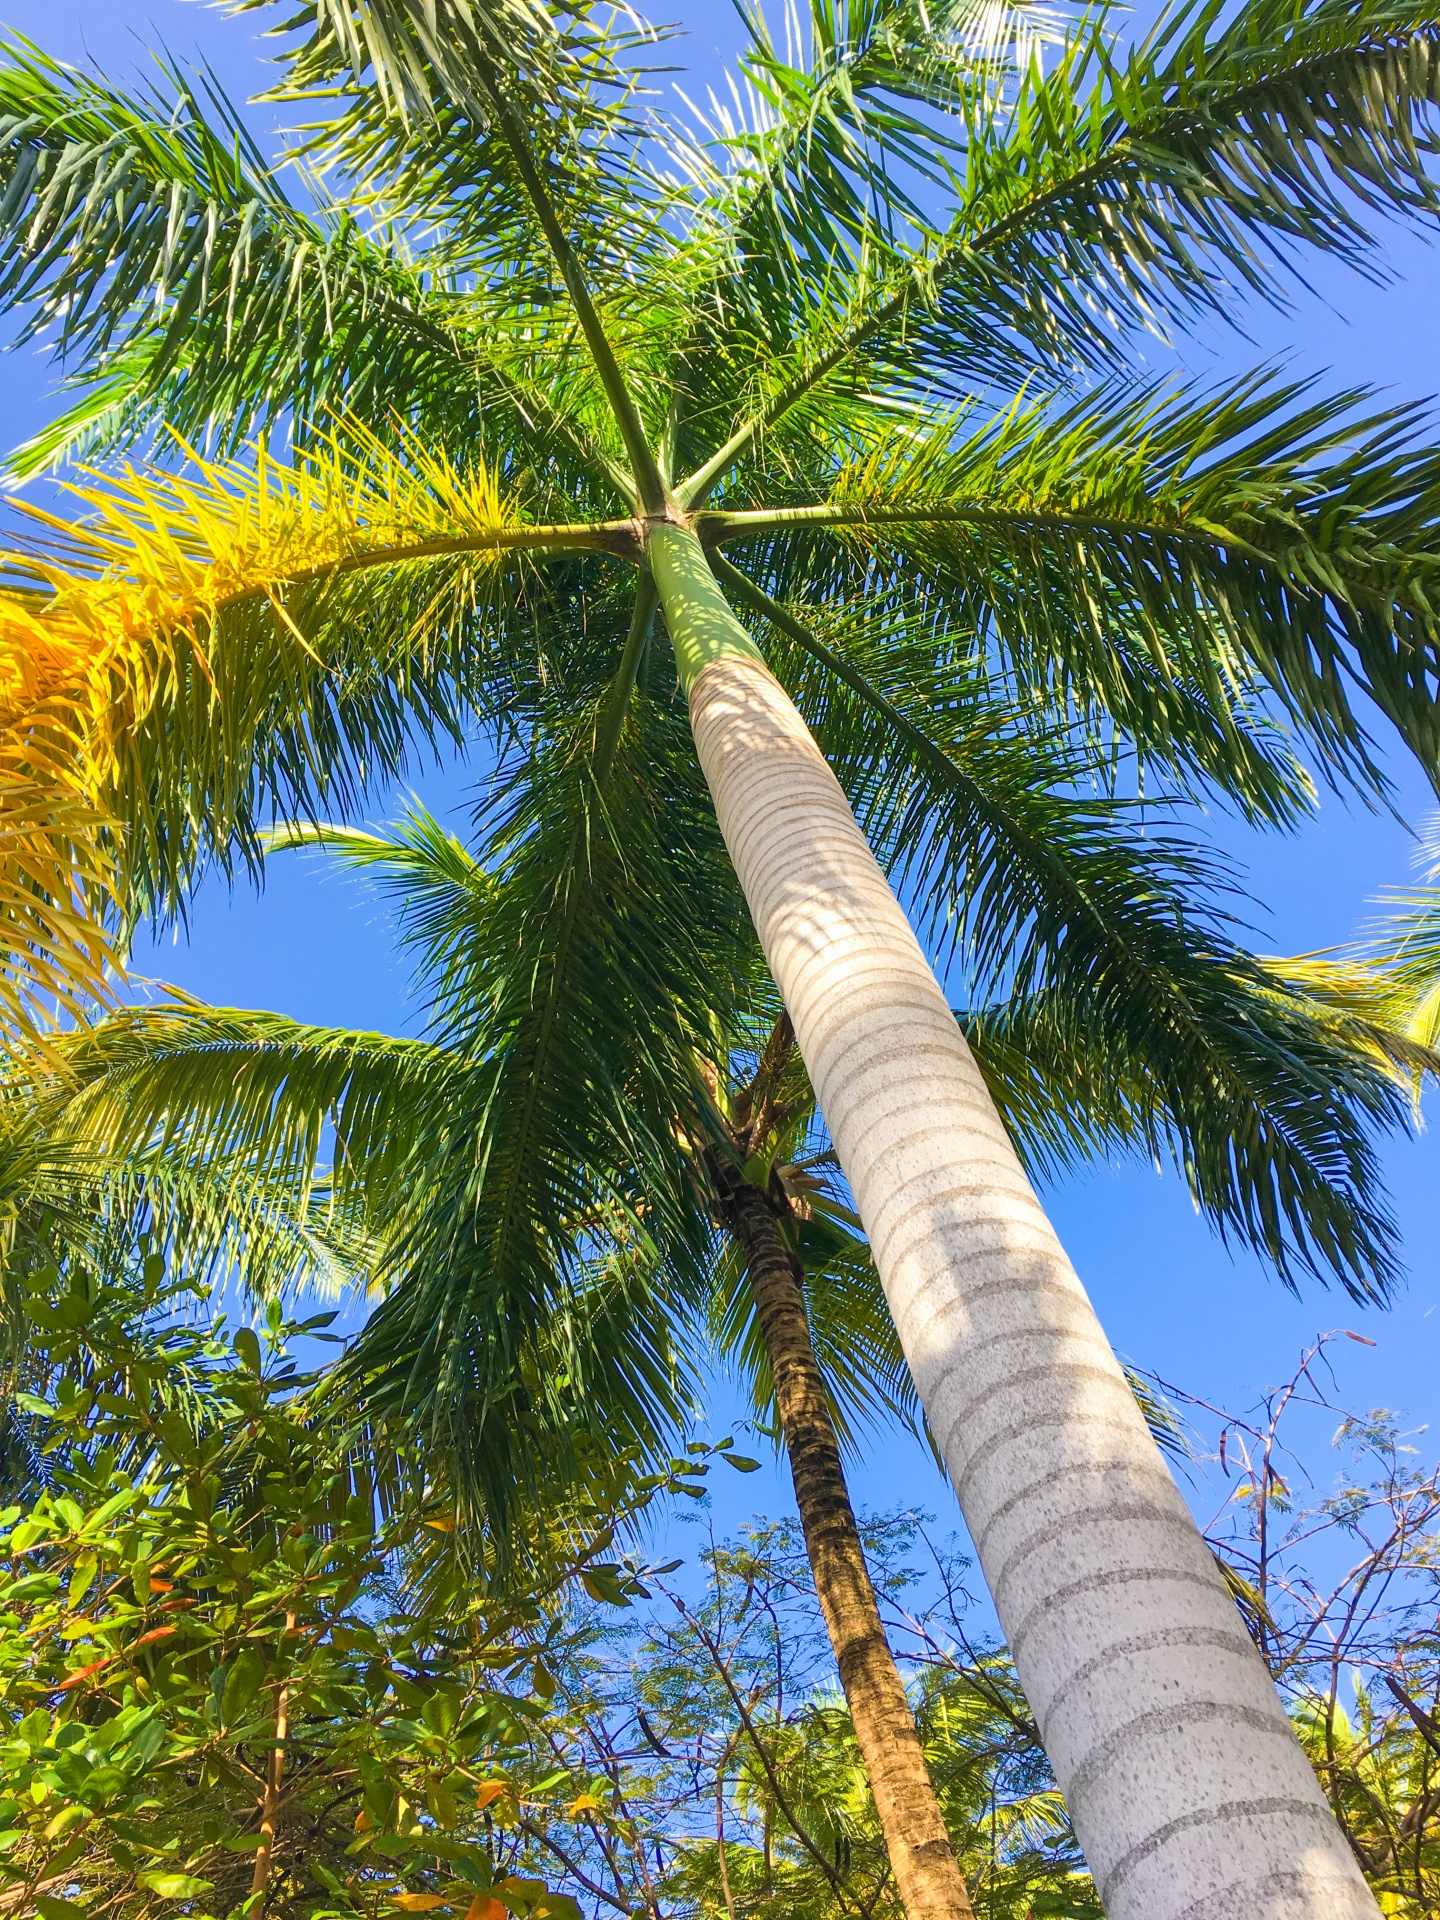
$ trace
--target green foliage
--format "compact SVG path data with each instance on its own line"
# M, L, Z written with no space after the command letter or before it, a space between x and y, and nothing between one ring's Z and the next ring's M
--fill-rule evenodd
M546 1585L504 1593L456 1553L453 1517L443 1494L411 1466L384 1484L314 1419L291 1349L318 1331L271 1311L261 1332L174 1317L195 1295L175 1286L153 1298L114 1288L83 1316L41 1310L30 1372L43 1391L21 1395L33 1451L32 1475L4 1510L0 1599L0 1795L5 1826L0 1865L9 1894L53 1917L87 1912L229 1914L271 1911L297 1916L388 1915L427 1907L565 1920L575 1906L531 1877L507 1881L482 1810L486 1782L526 1743L540 1703L522 1680L557 1631L557 1595L574 1563L555 1560ZM281 1764L266 1884L253 1885L272 1754ZM627 1601L592 1532L587 1582Z
M651 495L661 470L684 508L721 486L726 510L861 512L936 624L959 612L1061 714L1115 730L1147 759L1220 784L1263 818L1292 815L1305 789L1264 719L1278 705L1332 777L1377 778L1346 682L1357 676L1427 766L1435 765L1434 482L1409 420L1251 386L1217 399L1138 392L1122 378L1135 329L1200 310L1230 313L1234 283L1281 298L1301 246L1370 264L1375 212L1431 216L1436 72L1434 22L1377 0L1251 0L1236 13L1185 0L1127 47L1111 11L987 13L894 0L812 7L781 49L757 12L740 60L756 106L670 120L640 112L635 60L650 29L526 0L316 2L281 22L278 101L327 105L309 131L308 207L288 200L215 88L165 69L155 94L131 99L16 44L0 92L0 229L12 236L0 297L26 310L93 394L33 459L75 442L111 447L161 421L232 447L253 428L286 425L301 444L338 417L480 449L537 523ZM297 688L283 752L263 724L232 739L255 803L294 812L327 756L347 763L336 798L354 804L353 768L390 773L407 726L462 731L473 710L498 714L493 664L475 671L480 609L450 616L434 683L392 660L350 713L324 674ZM343 687L345 622L303 604L287 609ZM793 526L772 533L759 570L797 579L822 536ZM915 485L921 468L960 516L943 525ZM610 596L604 565L575 585L581 610ZM385 560L355 610L395 604ZM294 764L311 710L322 730L298 788ZM225 673L226 701L284 671ZM1077 408L1074 380L1099 370L1114 384ZM206 857L203 837L166 875L170 906L184 865ZM144 805L139 781L115 798L126 818ZM512 631L531 615L510 601L498 621Z
M822 1627L808 1563L795 1523L755 1524L733 1539L704 1546L694 1569L646 1574L651 1606L636 1624L597 1618L560 1667L556 1709L536 1728L546 1753L592 1783L584 1801L527 1816L538 1859L564 1860L630 1908L690 1916L899 1915L880 1828ZM949 1547L927 1540L917 1515L904 1512L867 1523L864 1541L891 1636L902 1655L931 1775L978 1913L1010 1920L1048 1913L1066 1920L1099 1920L1099 1910L1008 1661L1001 1649L972 1642L960 1562ZM916 1558L940 1570L919 1574Z
M139 436L157 413L187 437L220 426L221 443L233 447L287 409L312 418L327 406L346 406L379 418L397 394L437 394L462 375L464 346L423 273L338 208L308 213L291 201L235 111L214 85L163 63L156 90L132 98L17 41L0 76L0 135L9 218L24 223L26 242L8 254L0 299L30 307L30 333L56 325L56 351L79 368L85 397L16 456L17 472L30 473L58 458Z

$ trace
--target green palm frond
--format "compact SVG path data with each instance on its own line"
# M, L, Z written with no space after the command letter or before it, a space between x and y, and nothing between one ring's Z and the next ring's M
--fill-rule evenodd
M995 998L994 1010L966 1017L1022 1156L1043 1173L1113 1147L1174 1159L1216 1231L1260 1252L1292 1283L1297 1271L1326 1272L1362 1295L1387 1288L1395 1270L1395 1229L1378 1191L1373 1126L1403 1124L1406 1100L1386 1060L1330 1026L1247 955L1217 900L1233 883L1211 855L1142 819L1137 803L1083 791L1084 769L1054 736L1013 725L998 699L964 683L945 656L885 639L866 657L849 634L844 679L782 627L770 656L795 690L870 839L922 919L960 958L977 1004Z
M433 1043L309 1026L263 1012L210 1008L180 995L156 1005L121 1010L65 1042L64 1136L73 1149L128 1162L148 1157L161 1167L212 1166L245 1180L284 1184L305 1210L313 1200L352 1217L369 1208L376 1234L404 1211L410 1136L403 1118L414 1115L417 1132L433 1131L459 1097L464 1063Z
M28 310L24 337L45 335L86 396L15 457L18 472L30 472L74 449L122 445L162 418L184 435L209 435L227 449L290 415L309 419L340 406L379 423L402 401L405 414L450 426L467 393L484 386L484 367L426 272L338 208L308 213L291 202L218 85L163 66L160 88L132 97L17 41L0 67L1 301Z
M1112 723L1148 758L1202 772L1258 813L1284 816L1304 794L1293 770L1285 780L1267 704L1276 704L1325 764L1377 779L1349 690L1357 681L1383 709L1422 763L1440 780L1440 632L1435 611L1440 470L1423 437L1427 416L1412 408L1359 416L1354 394L1314 401L1304 389L1253 376L1213 395L1112 388L1067 409L1025 403L957 438L951 421L926 430L897 425L835 474L822 504L703 515L710 537L759 556L758 578L781 589L802 575L817 598L833 598L847 561L827 562L816 543L844 542L861 552L870 608L885 591L925 581L916 597L932 622L979 629L1021 686L1058 710ZM812 537L801 545L774 539L779 530Z
M860 380L963 401L986 381L1008 386L1034 366L1112 368L1134 331L1204 312L1227 318L1236 290L1283 301L1301 247L1330 251L1360 266L1372 263L1377 213L1434 214L1435 109L1440 96L1440 34L1423 8L1333 0L1252 0L1227 16L1215 0L1184 0L1166 9L1144 40L1126 49L1113 6L1082 13L1053 59L1033 54L1017 88L975 89L964 98L956 136L963 146L947 221L892 274L873 274L862 301L822 340L800 339L761 404L736 424L728 451L699 470L711 479L797 405Z
M1072 983L997 1007L961 1015L967 1035L1022 1158L1040 1178L1119 1153L1170 1161L1181 1170L1196 1206L1226 1242L1261 1254L1292 1288L1303 1273L1334 1278L1356 1299L1384 1298L1397 1272L1398 1237L1382 1197L1374 1130L1402 1125L1408 1098L1390 1060L1361 1030L1337 1030L1305 996L1243 962L1191 955L1128 1020Z
M415 956L415 973L434 1021L444 1027L460 1021L487 1030L496 1004L495 985L488 971L491 950L481 930L500 907L499 884L464 843L417 804L393 829L380 834L327 825L285 827L268 836L269 847L321 847L376 884L383 900L394 908L396 939Z
M70 1164L89 1165L110 1207L126 1198L147 1203L146 1228L181 1251L195 1280L213 1269L261 1295L302 1284L406 1290L409 1258L421 1247L440 1254L455 1192L487 1150L485 1107L495 1096L494 1078L457 1050L181 1001L121 1013L70 1044L54 1128ZM478 1338L490 1310L519 1311L515 1275L502 1301L474 1270L451 1276L449 1382L463 1367L452 1346L461 1319L471 1368L466 1445L447 1449L472 1513L502 1530L510 1507L545 1476L589 1470L594 1443L663 1463L694 1388L673 1340L675 1307L649 1286L650 1267L610 1231L621 1223L597 1184L576 1170L567 1197L588 1210L569 1222L569 1258L530 1278L533 1290L509 1340ZM445 1423L412 1380L409 1393L374 1349L396 1330L373 1325L329 1395L333 1417L364 1424L393 1452L417 1426L434 1441ZM94 1241L94 1206L87 1188L76 1213Z
M345 78L372 86L380 112L403 122L433 119L447 102L485 107L493 75L503 73L511 85L543 81L550 96L562 95L590 77L581 59L582 50L603 59L605 41L582 32L584 9L560 10L537 0L361 0L304 0L273 33L306 36L290 54L289 85L303 91ZM272 6L275 0L230 0L229 11L241 14Z
M482 879L446 835L413 821L389 847L352 840L341 849L408 895L402 927L431 961L437 936L454 944L430 982L438 1034L467 1064L463 1096L448 1103L448 1133L423 1177L424 1205L391 1247L392 1292L367 1329L354 1360L384 1414L416 1424L447 1453L486 1510L503 1510L507 1481L524 1482L523 1450L508 1456L502 1430L515 1413L569 1421L588 1403L652 1450L685 1401L684 1368L661 1337L660 1292L672 1324L701 1298L709 1224L679 1123L705 1106L695 1060L709 1051L751 963L753 942L689 753L681 708L637 691L602 789L591 769L600 708L561 720L552 690L535 683L536 737L498 789L481 824L489 878ZM596 668L613 667L615 629L590 634ZM638 1370L633 1402L619 1388L632 1364ZM624 1349L626 1315L633 1317L636 1349Z
M184 1139L141 1099L135 1110L105 1106L96 1085L109 1071L109 1049L128 1053L127 1072L134 1078L140 1016L126 1009L110 1025L63 1036L46 1073L24 1058L8 1061L0 1084L0 1149L8 1263L18 1247L31 1246L36 1260L91 1274L98 1286L133 1260L139 1244L180 1269L195 1288L236 1282L258 1299L307 1289L333 1294L364 1279L373 1248L358 1205L343 1205L310 1178L294 1179L291 1167L218 1152L214 1143ZM192 1009L167 1009L170 1040L177 1018L193 1018Z
M1124 49L1110 8L1090 15L1054 62L1034 63L1014 104L972 132L966 188L936 271L941 293L934 348L943 353L950 328L967 333L982 356L984 326L1094 362L1106 347L1097 309L1117 328L1207 311L1223 317L1231 289L1281 301L1301 244L1363 264L1374 248L1376 216L1384 212L1435 213L1435 183L1429 172L1440 91L1440 41L1432 15L1412 6L1254 0L1226 16L1213 0L1187 0L1165 10L1140 44Z

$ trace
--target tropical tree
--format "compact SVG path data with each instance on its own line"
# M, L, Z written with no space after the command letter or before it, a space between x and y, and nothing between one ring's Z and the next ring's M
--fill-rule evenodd
M1259 820L1286 820L1307 804L1308 784L1272 713L1336 776L1379 781L1346 685L1357 680L1428 767L1435 765L1434 468L1410 421L1251 382L1224 394L1140 392L1125 376L1134 328L1276 290L1301 246L1362 259L1376 213L1433 211L1427 127L1436 89L1434 19L1383 4L1179 6L1122 55L1107 16L1041 22L897 5L814 12L806 47L786 56L758 24L745 58L756 114L660 128L637 110L635 37L607 38L585 14L470 0L315 0L290 19L282 95L329 103L309 155L338 197L299 209L224 114L182 86L166 109L16 50L4 79L6 294L47 327L87 393L31 458L115 442L157 420L224 442L289 421L300 451L86 483L86 522L39 529L20 561L40 593L8 611L94 658L108 751L91 755L99 812L123 826L116 883L131 910L174 902L206 859L244 857L267 804L298 814L397 764L408 731L461 725L467 701L501 730L518 661L536 654L577 723L550 767L573 810L526 858L553 857L550 906L522 963L546 979L498 1100L516 1103L473 1240L499 1292L541 1272L536 1240L575 1183L518 1056L572 1046L571 1075L608 1089L588 1110L658 1168L689 1027L730 1003L729 955L649 954L645 989L685 976L664 1042L651 1024L627 1093L566 1017L577 971L621 998L636 991L593 939L631 822L599 830L660 607L708 789L1046 1741L1109 1912L1160 1917L1211 1904L1366 1913L1371 1904L913 934L831 765L896 877L985 951L985 897L1030 902L1031 954L1089 964L1095 1004L1134 999L1179 1052L1196 1030L1158 925L1127 945L1101 871L1057 859L1018 796L997 807L953 732L956 676L982 675L1058 723L1116 740L1121 765L1213 786ZM435 1315L421 1285L384 1320L432 1358L461 1450L473 1320ZM1285 1240L1286 1142L1244 1174L1269 1232ZM684 1229L662 1181L646 1178L651 1230ZM664 743L683 804L703 804L670 730Z
M556 1713L537 1728L542 1755L589 1776L600 1807L566 1828L550 1812L528 1817L541 1859L566 1860L614 1904L712 1920L797 1914L813 1920L903 1913L852 1725L838 1693L799 1529L790 1521L749 1525L733 1538L707 1540L685 1574L661 1570L646 1576L652 1602L640 1617L597 1612L557 1664ZM972 1644L965 1562L912 1511L868 1519L864 1537L889 1629L906 1646L921 1736L953 1843L981 1912L1001 1920L1099 1920L1099 1909L1008 1660L997 1647Z
M0 1910L64 1920L101 1908L133 1919L159 1911L388 1917L432 1908L578 1920L574 1901L495 1859L491 1821L506 1763L525 1750L563 1627L565 1586L581 1578L627 1605L617 1568L603 1556L614 1522L585 1513L576 1550L552 1552L544 1580L503 1592L454 1551L453 1511L443 1489L411 1460L386 1483L315 1413L314 1376L294 1359L333 1314L296 1326L274 1301L261 1329L230 1328L184 1275L159 1280L137 1260L131 1283L90 1287L83 1259L57 1288L54 1270L15 1261L8 1278L30 1296L36 1316L32 1387L20 1397L35 1445L35 1473L8 1487L0 1525L0 1685L6 1737L0 1751ZM604 1463L592 1489L612 1509L620 1486Z
M576 1277L551 1299L558 1326L513 1353L476 1355L485 1391L471 1394L467 1484L563 1360L564 1394L549 1397L549 1422L666 1453L708 1336L749 1376L759 1418L784 1436L815 1589L906 1910L966 1900L903 1680L887 1642L842 1467L842 1445L865 1419L890 1413L917 1424L915 1399L858 1220L834 1185L824 1136L815 1137L815 1101L783 1012L766 1035L754 1012L732 1035L712 1026L705 1055L675 1088L669 1128L680 1170L714 1224L701 1288L683 1253L658 1235L632 1165L583 1162L592 1193L574 1196L548 1247L558 1273ZM496 1150L483 1110L500 1092L488 1063L506 1058L505 981L526 938L508 895L534 915L531 872L495 873L420 810L391 836L334 828L288 830L285 840L326 846L380 881L419 960L417 985L439 1040L401 1041L186 1004L118 1015L66 1046L72 1091L55 1116L56 1133L105 1162L158 1164L220 1192L230 1167L266 1191L290 1189L289 1212L323 1215L326 1204L379 1241L371 1274L394 1288L401 1315L383 1308L359 1342L353 1374L367 1410L394 1400L397 1316L407 1374L412 1366L409 1299L423 1275L433 1313L480 1312L454 1215L471 1228L486 1184L472 1170ZM1233 1142L1255 1119L1243 1080L1227 1102L1197 1090L1188 1115L1164 1113L1171 1093L1140 1029L1096 1059L1069 1045L1047 1056L1042 1034L1074 1040L1083 984L1063 979L1042 995L964 1022L1019 1143L1042 1161L1058 1144L1038 1115L1069 1113L1071 1158L1118 1144L1156 1148L1155 1121L1187 1124L1182 1152L1217 1218L1245 1212L1240 1187L1224 1190ZM1357 1115L1403 1109L1397 1074L1423 1056L1401 1045L1391 1062L1383 1033L1269 987L1235 955L1193 965L1190 991L1227 994L1240 1028L1285 1039L1289 1101L1297 1116L1343 1088ZM1313 1193L1317 1227L1368 1227L1361 1205L1320 1183ZM599 1036L607 1060L625 1059L636 1038L624 1028ZM395 1417L434 1399L408 1379ZM693 895L708 858L702 841L685 867ZM502 1476L523 1471L524 1449L502 1452ZM315 1171L326 1125L334 1128L328 1169ZM592 1030L616 1009L591 1005ZM485 1511L494 1522L503 1481Z

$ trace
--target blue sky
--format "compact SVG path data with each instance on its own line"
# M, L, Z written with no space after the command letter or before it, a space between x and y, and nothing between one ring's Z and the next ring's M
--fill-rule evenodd
M1372 1349L1342 1342L1340 1390L1354 1406L1389 1405L1418 1426L1440 1414L1440 1139L1428 1136L1387 1144L1384 1157L1405 1240L1409 1284L1389 1312L1363 1311L1313 1286L1298 1302L1249 1259L1232 1260L1196 1217L1177 1177L1130 1165L1070 1181L1047 1196L1055 1220L1116 1346L1126 1356L1201 1395L1238 1408L1290 1372L1297 1351L1319 1328L1353 1326L1377 1343ZM274 861L262 896L210 886L198 897L188 938L136 953L137 969L219 1003L273 1008L302 1019L396 1031L414 1030L403 963L394 956L380 905L314 855L287 855ZM1237 371L1262 359L1325 376L1325 385L1375 385L1397 399L1430 399L1435 392L1440 256L1411 231L1387 236L1395 283L1381 288L1322 263L1291 314L1246 313L1249 342L1214 327L1177 349L1181 364L1201 377ZM1316 820L1294 836L1262 839L1217 821L1215 838L1246 866L1257 902L1255 945L1266 951L1304 952L1345 940L1367 916L1367 897L1410 880L1412 843L1405 822L1327 797ZM182 59L204 56L236 94L265 85L254 15L234 20L186 0L0 0L0 20L63 60L93 63L111 79L130 80L145 67L144 46L166 45ZM857 1493L874 1506L917 1502L946 1515L948 1495L928 1459L906 1442L885 1440L856 1472ZM51 410L52 373L29 351L0 362L0 438L8 448L27 436ZM701 92L736 39L730 11L716 0L672 8L692 36L673 56L691 63ZM788 1503L788 1488L768 1472L742 1482L726 1475L720 1518ZM465 806L466 775L453 768L417 776L415 786L436 813ZM1399 811L1413 824L1436 805L1416 769L1397 760L1393 767ZM1159 346L1150 355L1158 372L1176 361ZM716 1412L723 1425L730 1403L720 1389Z

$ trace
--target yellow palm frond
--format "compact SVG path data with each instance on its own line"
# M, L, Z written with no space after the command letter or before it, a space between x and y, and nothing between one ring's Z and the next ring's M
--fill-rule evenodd
M1288 986L1308 995L1319 1018L1408 1087L1418 1102L1424 1076L1440 1077L1440 1026L1435 1017L1436 1008L1417 1001L1413 989L1379 958L1344 950L1268 960L1267 967Z
M103 919L114 899L117 834L111 790L127 738L181 678L203 677L219 715L230 674L214 671L225 611L251 601L268 613L294 647L324 667L286 605L291 590L358 567L456 553L482 566L499 556L511 520L491 472L478 462L463 469L403 436L393 448L353 421L342 420L293 462L281 462L259 445L233 461L209 462L188 449L184 471L128 465L111 475L88 470L65 490L80 511L71 519L24 502L13 502L26 527L0 560L9 584L0 598L0 1022L31 1035L47 997L72 1014L86 998L105 997L105 976L115 963Z
M16 503L32 529L3 559L9 571L41 587L0 601L0 651L20 646L38 658L87 664L106 683L102 712L114 714L115 675L139 690L156 664L157 649L183 639L203 652L203 636L221 610L243 599L266 598L278 606L285 587L359 564L487 548L512 524L492 474L480 463L462 470L403 434L398 451L354 421L344 420L294 462L279 462L260 444L235 461L209 462L188 449L183 472L127 465L112 475L82 468L83 480L65 486L84 517L67 519L25 502Z
M0 726L0 1033L10 1045L43 1046L55 1014L82 1015L87 1002L107 1000L115 958L103 923L113 892L113 873L105 842L106 817L86 792L84 730L66 696L57 693L31 706L11 705Z

